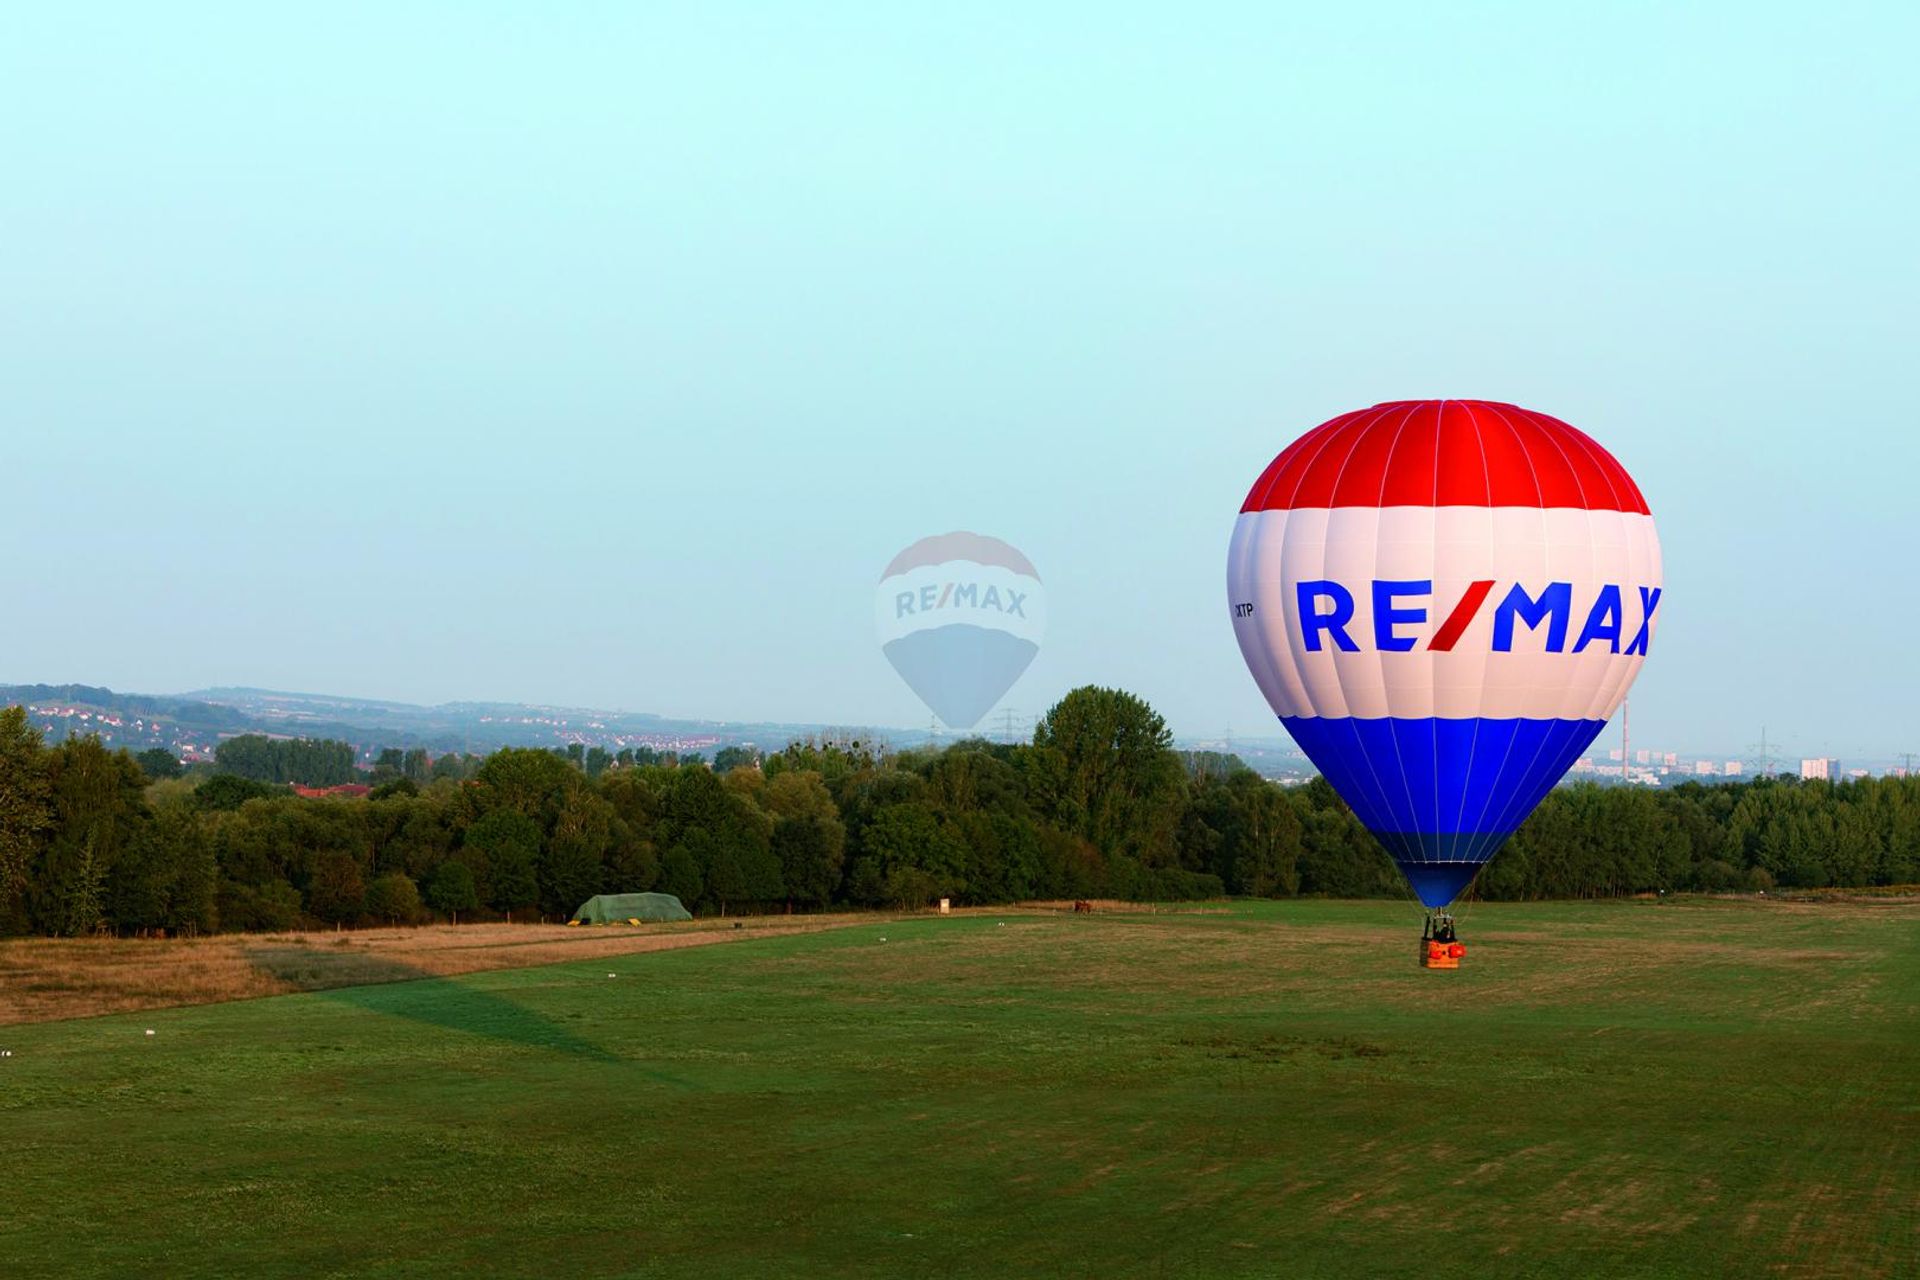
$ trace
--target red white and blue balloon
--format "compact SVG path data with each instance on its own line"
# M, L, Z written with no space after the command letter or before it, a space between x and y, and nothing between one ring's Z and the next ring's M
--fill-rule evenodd
M1452 901L1600 733L1642 666L1656 628L1662 585L1661 552L1648 504L1627 471L1599 444L1562 420L1507 404L1459 400L1390 402L1329 420L1286 447L1256 480L1237 518L1228 554L1228 604L1243 655L1263 694L1297 743L1399 864L1424 904L1438 908Z
M1035 658L1045 630L1045 597L1037 572L1024 554L1000 539L968 532L953 532L919 540L896 555L883 573L875 597L875 624L884 653L895 670L940 720L956 730L973 727L1006 694Z

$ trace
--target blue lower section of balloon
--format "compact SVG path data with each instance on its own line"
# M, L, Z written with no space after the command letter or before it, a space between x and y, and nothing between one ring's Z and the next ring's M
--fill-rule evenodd
M1479 863L1427 863L1398 861L1405 876L1421 903L1430 908L1444 907L1458 897L1472 881L1483 864Z
M1010 633L968 624L951 624L902 636L883 645L883 652L899 674L941 721L956 729L971 728L994 706L1031 663L1039 650L1036 643Z
M1422 903L1442 907L1458 895L1603 729L1604 719L1282 717L1282 724L1406 874Z

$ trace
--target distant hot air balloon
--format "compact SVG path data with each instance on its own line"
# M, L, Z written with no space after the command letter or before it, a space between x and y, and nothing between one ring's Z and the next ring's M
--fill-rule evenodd
M1332 419L1293 442L1258 476L1236 522L1228 554L1228 602L1242 653L1258 685L1292 737L1393 857L1430 913L1446 908L1603 729L1642 665L1654 632L1662 579L1660 547L1646 501L1626 470L1590 437L1555 418L1497 402L1440 400L1387 403Z
M971 728L997 703L1035 658L1045 628L1044 593L1035 569L1022 552L1000 539L964 531L920 539L895 556L884 572L875 595L876 628L886 657L903 679L939 719L955 729Z

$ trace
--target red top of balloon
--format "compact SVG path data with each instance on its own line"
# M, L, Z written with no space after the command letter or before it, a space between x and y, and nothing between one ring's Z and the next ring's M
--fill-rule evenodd
M1348 506L1479 506L1577 508L1651 514L1643 495L1621 464L1583 432L1551 416L1496 402L1451 399L1389 402L1336 417L1306 433L1277 456L1253 486L1241 511Z

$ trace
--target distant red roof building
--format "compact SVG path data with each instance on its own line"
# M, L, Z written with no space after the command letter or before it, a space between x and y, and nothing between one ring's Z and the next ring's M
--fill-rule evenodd
M353 798L362 798L370 793L372 787L362 784L343 784L322 788L313 788L294 784L292 788L297 795L307 798L342 797Z

